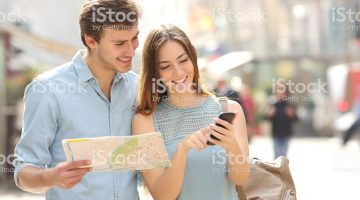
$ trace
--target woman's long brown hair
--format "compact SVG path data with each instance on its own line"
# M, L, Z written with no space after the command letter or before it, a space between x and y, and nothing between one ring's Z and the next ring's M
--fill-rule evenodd
M200 87L199 78L199 72L197 62L197 54L195 49L186 35L181 29L173 25L161 25L159 28L152 30L146 38L142 54L142 59L138 92L138 107L137 112L145 115L149 115L153 113L158 102L167 96L166 92L160 94L158 88L159 87L158 82L159 77L158 66L158 53L161 46L170 41L175 41L182 45L190 59L194 67L194 78L193 82L195 86L194 90L195 89L199 94L208 95L210 94Z

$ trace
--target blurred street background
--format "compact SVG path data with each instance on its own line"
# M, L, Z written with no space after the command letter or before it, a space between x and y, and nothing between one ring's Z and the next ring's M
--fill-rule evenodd
M242 105L246 115L250 142L251 155L269 161L274 158L271 128L271 122L265 119L269 107L276 99L276 86L281 85L289 88L289 101L295 106L298 119L294 124L294 133L290 140L288 156L299 199L305 200L320 199L334 200L341 199L358 199L360 195L357 188L360 184L359 108L360 102L360 1L356 0L226 0L222 1L210 0L155 0L151 1L137 0L142 9L143 16L139 26L140 33L139 38L140 43L132 70L138 72L141 56L142 44L149 30L163 23L172 23L180 27L187 33L198 52L198 62L205 86L216 94L224 94L237 101ZM78 13L83 0L11 0L0 0L0 199L43 199L43 196L31 195L20 191L14 186L12 161L14 148L21 134L23 106L22 100L25 87L36 75L69 61L77 50L83 48L78 27Z

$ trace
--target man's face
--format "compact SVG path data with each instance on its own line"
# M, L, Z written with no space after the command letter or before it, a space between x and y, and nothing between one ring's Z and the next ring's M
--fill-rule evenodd
M95 44L95 48L92 49L93 53L98 56L99 61L102 63L101 65L108 70L123 73L128 72L132 67L132 59L135 55L135 51L139 44L138 40L138 36L139 32L137 27L133 27L132 29L128 30L103 29L100 40Z

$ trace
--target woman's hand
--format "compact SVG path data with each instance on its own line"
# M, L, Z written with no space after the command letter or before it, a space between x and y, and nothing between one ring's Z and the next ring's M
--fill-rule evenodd
M208 127L206 127L187 136L182 140L180 144L185 150L187 152L192 148L198 151L200 151L205 148L207 147L208 134L210 130Z
M227 152L231 152L236 153L234 152L239 152L240 148L236 138L235 133L234 126L230 123L224 120L218 119L220 118L215 118L214 123L209 125L209 128L212 135L219 139L219 140L214 139L209 136L206 139L216 145L218 145L224 148ZM225 127L225 128L216 125L214 124L217 123ZM236 112L235 111L236 116L235 117L240 113Z

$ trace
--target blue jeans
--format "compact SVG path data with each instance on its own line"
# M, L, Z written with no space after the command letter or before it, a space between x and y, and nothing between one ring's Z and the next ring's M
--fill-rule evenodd
M275 159L280 156L284 156L286 157L288 149L288 145L289 143L290 137L280 138L274 137L273 139L274 151L274 155Z

